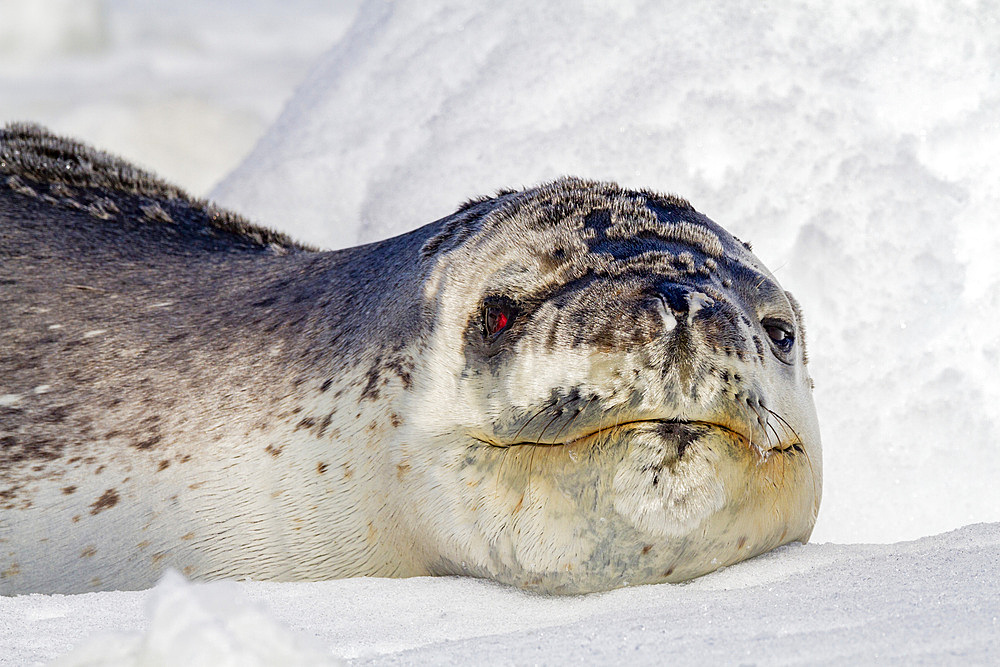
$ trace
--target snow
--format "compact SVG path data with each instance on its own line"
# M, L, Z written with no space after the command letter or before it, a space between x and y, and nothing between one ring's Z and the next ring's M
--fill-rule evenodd
M334 3L317 0L214 0L210 3L194 0L0 0L0 119L29 120L122 154L201 196L250 150L315 60L349 26L359 0Z
M501 664L556 663L996 663L1000 655L1000 451L993 434L1000 431L1000 230L994 222L1000 206L1000 6L954 0L887 3L633 1L572 3L513 0L491 6L438 0L423 2L220 1L0 0L0 120L32 119L122 154L201 194L211 191L221 202L308 241L334 248L384 238L446 215L468 197L570 174L675 192L746 241L804 305L825 455L824 502L811 544L789 546L687 584L641 587L582 597L545 598L469 579L349 580L307 584L240 582L190 584L170 574L152 591L0 598L0 664L39 664L61 656L66 664L316 664L325 656L365 663Z
M533 595L485 581L461 578L353 579L310 584L230 582L191 585L172 572L151 592L0 598L0 653L13 665L61 657L60 665L78 667L95 664L321 664L316 647L355 664L740 664L765 663L894 664L995 663L1000 657L1000 598L996 595L1000 562L1000 524L978 524L943 535L890 545L791 545L686 584L634 587L601 594L560 598ZM216 662L195 662L208 655Z

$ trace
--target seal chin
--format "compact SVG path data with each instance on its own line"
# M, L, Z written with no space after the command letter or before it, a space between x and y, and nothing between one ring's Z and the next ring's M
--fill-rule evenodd
M505 444L479 438L488 447L510 450L539 448L551 451L564 448L574 452L590 451L593 460L602 460L609 468L614 510L634 528L655 538L684 538L713 516L730 511L746 489L731 482L753 477L769 479L777 468L784 471L801 463L797 455L805 453L799 440L768 439L749 429L741 430L721 422L700 420L644 419L616 424L559 442L514 442ZM779 497L792 489L782 489L780 481L772 491Z

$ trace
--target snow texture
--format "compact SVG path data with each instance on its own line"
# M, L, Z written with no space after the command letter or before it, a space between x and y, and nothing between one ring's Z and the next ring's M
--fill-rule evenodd
M62 664L320 664L325 659L365 663L502 664L1000 663L1000 471L1000 262L1000 160L1000 3L950 0L891 3L629 1L464 3L285 1L0 0L0 120L36 120L139 161L200 194L243 157L255 138L277 117L247 158L213 192L224 204L306 240L334 248L384 238L446 215L468 197L570 174L677 193L746 241L804 305L825 453L825 496L812 544L787 547L683 585L647 586L582 597L546 598L471 579L349 580L312 584L234 583L190 584L170 574L152 591L0 598L0 665L38 665L61 656ZM315 56L329 46L281 113L280 108Z
M148 592L0 598L0 654L11 664L29 664L63 655L59 666L165 664L317 664L316 645L353 664L633 664L638 665L823 663L830 664L994 664L1000 659L999 524L977 524L943 535L890 545L791 545L686 584L634 587L602 594L556 598L533 595L485 581L459 578L353 579L311 584L221 582L191 585L174 572ZM65 656L67 650L89 637L90 641ZM215 662L188 662L209 655Z
M30 121L119 153L201 196L245 155L276 115L315 59L349 26L359 0L331 3L324 0L212 0L0 0L0 119Z

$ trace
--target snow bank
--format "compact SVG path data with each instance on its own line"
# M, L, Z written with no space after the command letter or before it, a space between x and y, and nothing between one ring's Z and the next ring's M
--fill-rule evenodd
M445 0L434 2L367 2L344 37L328 52L246 161L214 191L223 202L309 241L336 248L390 236L443 216L466 198L504 186L529 185L567 173L680 193L705 213L748 241L805 306L826 456L825 498L814 540L887 542L926 535L978 521L1000 521L999 375L1000 233L994 219L1000 207L1000 94L997 10L938 0L874 7L860 0L831 4L815 0L763 5L753 1L540 3L516 0L488 7Z
M200 0L0 0L0 123L29 119L130 158L200 195L236 165L275 117L312 62L348 27L359 0L331 3L324 0L215 0L209 4Z
M171 575L150 592L0 598L0 663L26 665L54 658L85 638L90 642L64 659L62 665L137 664L136 655L163 660L143 664L187 664L195 656L209 657L218 664L261 664L268 657L283 665L309 659L322 665L318 650L362 664L786 664L790 663L879 664L997 663L1000 657L1000 524L982 524L913 542L890 545L791 545L686 584L636 587L595 595L559 598L533 595L485 581L457 578L353 579L312 584L241 583L188 584Z

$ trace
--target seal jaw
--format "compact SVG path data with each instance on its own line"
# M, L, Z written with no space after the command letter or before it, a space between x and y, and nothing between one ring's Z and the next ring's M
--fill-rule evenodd
M577 593L611 589L625 585L686 580L808 535L812 525L813 489L810 466L802 456L759 456L742 436L716 424L650 421L627 424L561 445L485 446L477 442L450 466L458 474L453 485L468 493L453 507L418 508L418 514L439 529L456 531L435 539L440 548L429 566L434 573L482 576L546 593ZM443 517L453 517L461 523L450 529Z

